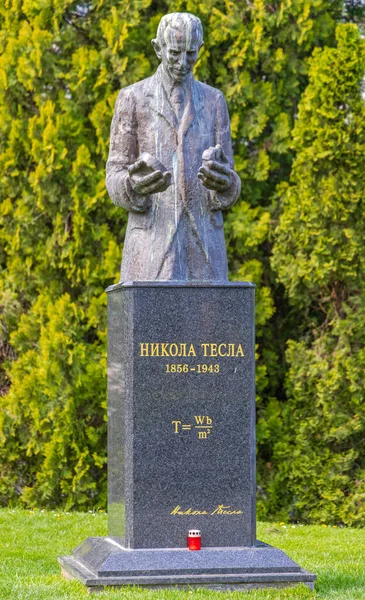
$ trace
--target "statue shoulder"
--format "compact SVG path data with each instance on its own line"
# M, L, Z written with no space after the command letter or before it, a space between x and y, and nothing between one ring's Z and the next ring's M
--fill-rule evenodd
M221 101L225 102L224 95L220 90L200 81L196 80L197 89L198 89L200 95L215 102Z
M198 94L205 104L218 108L218 110L224 110L226 106L226 103L224 95L220 90L200 81L196 81Z
M119 92L117 99L117 104L134 103L146 95L150 93L153 88L154 84L154 75L122 88Z

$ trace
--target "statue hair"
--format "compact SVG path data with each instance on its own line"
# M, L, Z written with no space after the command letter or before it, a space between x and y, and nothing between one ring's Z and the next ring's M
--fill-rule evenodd
M203 44L203 30L201 22L199 18L192 14L187 12L183 13L175 12L163 16L160 21L157 31L156 39L160 46L165 46L167 39L166 34L168 29L173 29L178 30L185 29L188 40L191 36L192 32L195 30L198 35L199 46Z

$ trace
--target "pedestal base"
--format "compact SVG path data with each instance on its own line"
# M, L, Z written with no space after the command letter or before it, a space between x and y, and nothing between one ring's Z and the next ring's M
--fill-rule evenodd
M281 550L259 542L253 548L208 548L197 551L191 551L187 549L154 549L128 550L123 547L123 541L119 538L89 538L75 549L72 556L58 558L64 575L81 581L92 591L108 586L136 586L161 588L168 587L206 587L214 589L225 589L279 587L292 586L301 582L313 590L316 575L302 569Z

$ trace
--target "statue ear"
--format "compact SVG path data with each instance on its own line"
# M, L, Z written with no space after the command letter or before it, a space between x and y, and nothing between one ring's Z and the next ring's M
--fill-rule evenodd
M162 58L161 48L157 40L158 39L154 39L150 41L156 53L157 57L158 57L160 61Z

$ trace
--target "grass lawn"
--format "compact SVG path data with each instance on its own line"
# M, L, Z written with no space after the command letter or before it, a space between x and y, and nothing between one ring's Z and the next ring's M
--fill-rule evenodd
M122 598L126 600L189 600L216 600L223 595L226 600L236 600L240 597L247 597L251 600L276 599L292 599L365 600L365 530L355 529L261 523L258 527L258 538L282 549L303 567L317 574L316 590L312 592L301 586L284 590L261 590L249 592L229 592L223 593L206 590L183 591L167 590L154 591L130 588L108 590L92 596L99 600L114 600ZM89 597L86 590L80 582L63 580L56 556L70 554L73 548L89 536L104 536L107 530L107 518L104 512L86 513L66 513L1 509L0 514L1 535L0 539L1 559L0 600L76 600Z

